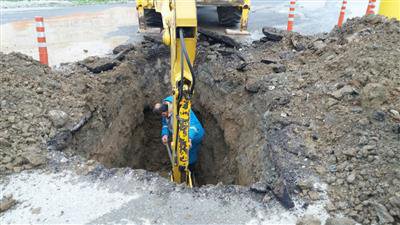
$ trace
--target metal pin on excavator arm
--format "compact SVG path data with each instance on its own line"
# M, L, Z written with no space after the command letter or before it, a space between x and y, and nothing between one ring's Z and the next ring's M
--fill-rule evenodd
M190 172L188 168L189 162L189 148L190 150L189 135L191 102L195 81L192 67L196 52L197 19L196 4L195 0L150 0L145 2L154 6L155 10L161 13L163 25L163 42L170 47L171 55L171 69L170 73L173 99L173 113L172 117L173 125L173 132L171 146L172 163L173 161L171 179L177 183L186 183L189 187L193 186Z

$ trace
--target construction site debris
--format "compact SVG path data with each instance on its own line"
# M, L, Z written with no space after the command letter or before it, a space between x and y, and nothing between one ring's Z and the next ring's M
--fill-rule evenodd
M122 61L129 52L135 50L135 46L132 44L123 44L125 45L120 45L113 49L113 54L116 56L113 56L114 61L115 60Z
M82 66L86 68L91 72L96 74L113 69L118 63L117 61L112 61L108 59L104 58L96 57L89 57L79 63ZM118 59L118 60L122 58L123 51L122 54L115 58ZM126 50L125 53L128 51L130 50Z
M265 36L266 37L261 40L265 41L276 41L274 42L280 41L282 40L284 31L269 27L265 27L261 29L263 30L262 31Z
M229 47L240 48L241 46L241 44L236 41L232 38L228 36L220 34L216 32L208 30L206 30L202 28L198 28L198 33L205 36L209 41L211 43L220 43L225 45Z
M363 224L394 223L399 221L398 193L400 185L397 171L400 153L399 144L400 126L398 116L400 106L399 53L400 23L377 15L348 20L341 29L336 28L326 35L304 36L284 32L281 39L257 41L239 51L225 48L230 44L210 43L200 37L196 65L196 93L192 103L207 132L199 157L198 169L200 184L228 184L251 185L253 194L262 195L265 202L273 195L287 208L293 207L292 197L297 196L309 203L321 201L325 189L331 202L325 206L330 215L343 214L350 225L353 220ZM129 51L113 67L96 74L81 63L68 65L55 72L28 57L17 53L1 54L0 100L1 112L0 121L1 173L19 172L45 162L24 156L25 153L39 151L44 158L47 142L54 136L58 140L48 149L62 149L69 154L78 154L95 160L108 167L129 167L155 171L167 177L169 166L168 157L159 139L159 117L151 113L151 106L162 99L168 92L169 53L166 47L146 41ZM68 115L61 120L49 116L50 110L59 110ZM92 59L88 63L113 64L114 58ZM327 188L313 187L316 182L326 182ZM89 174L98 171L96 166L85 169ZM332 218L333 223L339 223L338 218ZM90 111L92 116L85 116ZM34 145L36 149L27 148Z
M114 48L112 52L113 52L114 55L118 55L120 53L124 51L130 51L135 50L135 48L134 44L122 44L124 45L120 45Z

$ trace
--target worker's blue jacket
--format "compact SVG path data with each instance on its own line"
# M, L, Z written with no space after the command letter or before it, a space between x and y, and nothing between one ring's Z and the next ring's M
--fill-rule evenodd
M189 139L190 139L192 143L191 147L189 151L189 164L192 164L196 162L198 157L198 152L200 148L200 145L205 133L203 128L200 122L191 109L190 111L190 118ZM170 136L172 135L172 128L170 124L170 118L163 117L162 120L162 127L161 136L167 135ZM173 97L171 96L167 96L163 101L172 103L173 101Z

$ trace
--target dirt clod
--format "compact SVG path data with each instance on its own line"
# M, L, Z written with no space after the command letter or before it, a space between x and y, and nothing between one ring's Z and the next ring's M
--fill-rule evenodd
M65 125L68 119L68 115L64 112L60 110L50 110L48 113L48 115L54 126L57 126L55 127L59 128Z
M283 31L278 30L274 28L266 27L265 26L262 30L263 34L265 35L265 39L262 40L269 41L281 41L283 37Z
M337 217L331 217L326 220L326 225L354 225L357 223L354 220L344 217L339 218Z
M0 201L0 213L4 212L11 208L12 207L17 203L15 199L14 199L12 195L7 195L9 196L3 196L3 197Z
M80 65L86 68L91 72L95 74L96 74L113 69L118 63L116 62L118 61L112 61L108 59L104 58L94 57L90 57L80 62Z
M301 218L296 222L296 225L320 225L321 223L321 221L319 219L312 216L305 216Z

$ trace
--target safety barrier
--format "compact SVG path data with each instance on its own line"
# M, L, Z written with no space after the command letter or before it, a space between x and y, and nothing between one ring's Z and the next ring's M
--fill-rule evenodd
M342 27L343 22L344 20L347 3L347 0L343 0L341 9L338 21L338 27Z
M38 16L36 17L35 18L36 26L37 38L39 53L40 64L48 65L48 56L46 40L45 34L44 21L43 17Z
M295 8L296 0L291 0L290 2L289 13L288 18L287 31L292 31L293 29L294 20L295 14Z
M376 0L369 0L369 3L366 11L366 15L376 14L375 13L375 6Z

